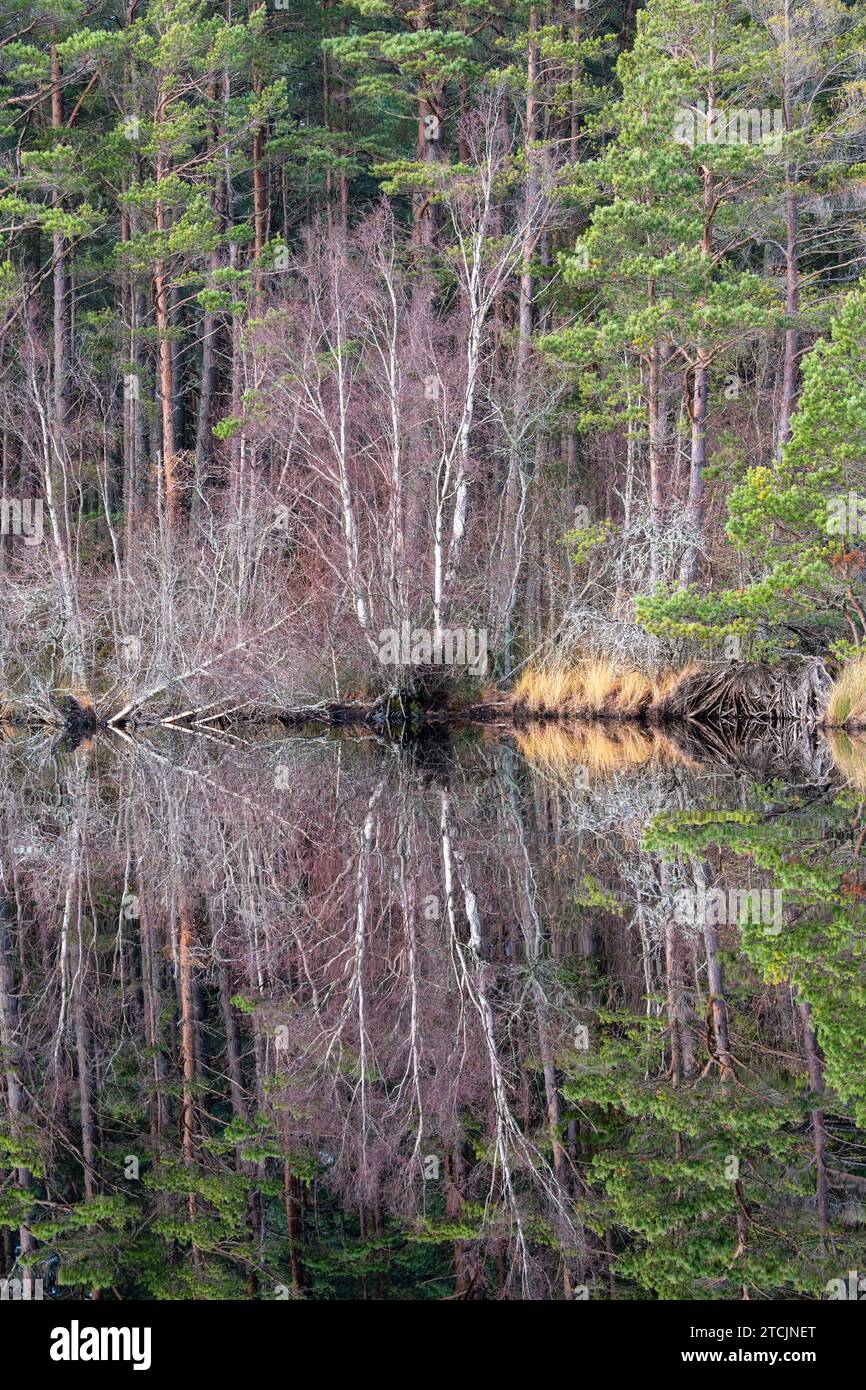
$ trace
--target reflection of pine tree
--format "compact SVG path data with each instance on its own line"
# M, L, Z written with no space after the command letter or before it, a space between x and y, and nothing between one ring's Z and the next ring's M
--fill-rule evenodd
M790 1057L791 1044L782 1033L775 1044L757 1032L747 1009L754 986L739 966L731 998L736 1078L718 1091L702 1080L683 1083L674 1064L664 1071L676 1020L653 1023L609 1016L610 1033L599 1063L577 1070L565 1093L573 1100L611 1106L620 1141L593 1160L593 1172L601 1181L609 1212L631 1239L616 1264L631 1280L664 1296L685 1297L688 1280L709 1297L738 1296L737 1287L819 1294L838 1263L838 1248L856 1264L863 1241L845 1225L851 1190L858 1188L857 1157L846 1102L862 1123L864 1099L860 1045L864 1024L863 938L866 922L859 894L859 865L850 830L851 799L842 793L833 804L790 801L779 788L768 792L759 810L691 811L658 817L647 838L646 847L702 863L712 849L720 854L719 882L763 871L782 894L786 918L779 932L750 917L735 927L748 959L772 987L787 983L797 994L800 1062L769 1065L763 1047L781 1059ZM735 1178L725 1178L725 1155L736 1159Z
M767 1297L818 1296L835 1265L820 1258L822 1231L809 1196L814 1184L807 1104L791 1080L780 1077L778 1086L757 1081L753 1074L727 1088L708 1079L674 1085L668 1068L667 1022L615 1013L599 1018L604 1038L598 1054L574 1065L564 1094L593 1123L594 1143L587 1179L596 1195L588 1220L596 1231L614 1231L613 1269L623 1297L738 1299L746 1292Z

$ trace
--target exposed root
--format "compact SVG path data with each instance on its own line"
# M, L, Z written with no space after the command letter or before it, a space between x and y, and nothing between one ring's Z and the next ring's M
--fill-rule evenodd
M658 701L653 708L653 716L663 721L687 721L709 725L739 727L750 725L794 723L802 725L815 725L821 720L830 684L830 677L823 663L815 658L794 663L764 664L735 663L684 673Z
M821 719L831 680L822 662L809 659L776 665L737 663L705 667L691 666L653 678L636 670L619 670L609 661L593 660L566 667L554 664L526 671L514 689L514 718L558 718L567 717L639 720L656 723L679 722L737 726L782 723L815 724Z

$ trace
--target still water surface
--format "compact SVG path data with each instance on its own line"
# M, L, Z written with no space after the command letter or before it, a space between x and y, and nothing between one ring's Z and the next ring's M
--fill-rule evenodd
M102 737L72 749L17 735L0 744L0 1017L4 1079L0 1117L0 1256L5 1276L33 1265L51 1296L196 1299L818 1299L850 1293L849 1271L866 1271L866 1067L866 753L848 740L799 743L758 734L745 740L550 726L523 733L465 731L400 748L369 737L165 734Z

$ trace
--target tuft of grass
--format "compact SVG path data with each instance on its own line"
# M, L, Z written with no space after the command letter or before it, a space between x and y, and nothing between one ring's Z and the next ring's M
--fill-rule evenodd
M632 717L645 712L656 699L656 687L654 682L642 672L632 670L623 674L620 678L616 694L617 709L623 714Z
M575 669L579 684L578 707L594 714L615 710L619 685L619 675L611 664L603 659L585 661Z
M602 659L581 661L571 666L553 662L529 668L523 672L514 690L514 700L531 713L560 713L564 714L595 713L611 710L620 677L611 663Z
M679 685L703 669L699 663L691 662L677 670L671 670L661 673L654 683L654 693L653 704L658 706L674 692Z
M655 682L649 675L632 668L622 669L608 658L582 659L569 666L553 662L526 669L521 675L513 691L514 703L529 714L585 715L636 718L647 712L669 688L681 678L682 672Z
M825 717L826 724L834 729L852 725L866 725L866 654L855 658L847 663L835 681L830 692Z

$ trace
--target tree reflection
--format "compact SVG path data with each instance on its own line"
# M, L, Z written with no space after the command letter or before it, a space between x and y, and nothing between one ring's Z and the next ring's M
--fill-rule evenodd
M858 1062L865 995L860 871L862 805L835 780L769 789L671 744L638 758L632 734L620 765L596 743L580 777L571 758L481 737L401 751L373 739L190 737L179 734L135 742L122 735L60 750L29 738L0 746L0 1020L3 1072L0 1214L4 1274L36 1266L60 1298L820 1298L828 1281L863 1260L863 1089ZM778 878L785 884L785 925L774 937L754 921L684 924L672 907L683 885L757 884Z

